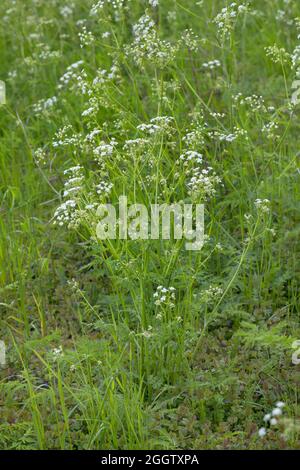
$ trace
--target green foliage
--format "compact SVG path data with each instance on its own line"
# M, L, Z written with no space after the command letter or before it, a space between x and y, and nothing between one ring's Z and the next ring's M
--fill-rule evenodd
M5 341L7 362L0 370L0 449L260 449L299 448L299 366L292 363L293 343L299 336L299 206L300 195L298 159L299 105L292 107L290 101L298 64L300 5L282 0L252 0L247 8L229 7L226 1L159 0L158 8L146 0L105 1L55 0L1 0L2 27L0 31L0 79L6 82L7 104L0 107L0 339ZM204 202L206 241L201 251L186 251L182 240L98 240L94 231L98 220L95 209L100 202L116 204L123 193L130 203ZM264 438L257 436L265 413L279 400L285 401L284 417ZM70 193L76 202L72 212L62 210ZM159 285L167 289L165 299L161 300ZM188 159L189 152L197 153L198 161Z

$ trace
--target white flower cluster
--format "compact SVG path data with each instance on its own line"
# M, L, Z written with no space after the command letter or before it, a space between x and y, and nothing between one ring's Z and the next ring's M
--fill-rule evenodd
M115 63L111 66L110 70L103 69L99 69L97 72L96 76L93 81L93 85L94 87L101 86L106 83L117 78L118 76L119 69L118 65Z
M42 165L46 163L46 154L43 148L38 148L34 151L33 156L35 161L37 165Z
M176 289L172 287L167 288L160 285L160 286L157 287L156 291L153 295L153 296L155 300L155 305L160 306L167 306L171 308L174 308L175 306L174 302L176 297L175 293Z
M37 45L37 48L39 48L39 51L35 54L34 55L39 59L42 61L46 61L45 62L52 59L57 59L61 57L61 52L59 51L52 51L49 46L50 45L46 44L41 43Z
M203 302L209 303L215 300L220 297L223 293L223 289L221 287L215 286L208 286L210 287L201 293L201 298Z
M293 26L294 21L292 20L294 19L289 19L286 11L279 9L278 9L275 16L276 20L279 21L286 23L286 25L291 26ZM285 3L287 3L286 1Z
M60 357L63 356L63 351L62 346L57 347L59 348L54 348L52 351L53 359L56 360Z
M264 135L270 140L272 139L279 138L279 135L275 133L278 128L279 127L277 123L273 121L270 122L264 125L263 126L261 130Z
M62 6L59 10L60 14L65 18L66 18L70 17L73 13L74 6L73 4L69 4L69 5Z
M185 144L186 145L191 148L203 146L205 142L204 138L204 134L206 130L207 125L205 123L203 124L198 123L198 125L193 129L188 132L183 136L182 140Z
M71 145L80 148L82 144L82 136L73 132L73 129L71 125L67 125L57 131L52 142L52 146L55 148L62 147L66 147Z
M300 45L297 45L294 50L291 56L292 64L294 68L300 66Z
M84 71L79 69L83 64L83 60L79 60L69 66L64 74L59 80L58 89L60 90L68 86L70 82L74 85L71 87L71 91L72 90L78 86L78 82L80 82L82 78L83 73L85 77Z
M50 109L54 107L54 106L57 102L57 98L58 97L54 96L53 97L46 99L39 100L36 104L33 105L33 110L36 115L39 115L50 110Z
M271 413L266 414L263 419L266 424L270 423L270 426L274 426L278 424L279 417L282 415L284 406L285 406L285 402L280 401L276 403L275 407L271 412ZM263 438L267 433L267 431L266 427L261 427L258 432L259 437Z
M83 30L79 32L78 35L80 42L80 47L82 48L88 46L89 46L95 41L95 37L93 36L92 32L87 30L86 26L83 26L82 29Z
M149 124L144 123L137 126L137 129L150 135L162 132L168 132L170 135L173 131L173 129L172 124L174 119L173 117L165 116L158 116L156 117L151 119Z
M63 197L65 198L71 195L71 199L68 199L59 206L56 210L54 214L54 225L58 224L59 226L68 225L74 220L75 214L75 209L77 205L76 197L82 188L81 184L84 178L82 168L79 164L64 171L64 174L69 176L64 185L64 190Z
M98 97L92 96L88 101L88 107L81 113L82 117L86 117L94 115L98 112L99 106L99 102L97 98Z
M225 117L227 115L224 113L214 112L210 112L210 116L214 118L220 119Z
M270 201L267 199L256 199L254 203L258 211L262 213L269 213L270 211Z
M228 6L223 8L219 14L214 18L213 22L216 23L218 30L218 34L223 38L229 35L233 29L237 18L239 13L247 12L247 5L243 4L237 5L237 2L233 2Z
M112 156L115 148L117 146L117 142L116 139L112 138L109 143L102 141L99 144L96 148L94 148L93 152L96 158L99 163L102 163L105 158L108 158Z
M240 104L241 105L245 105L249 107L251 111L256 112L264 112L264 114L267 110L263 97L254 94L249 96L244 97L241 93L236 94L238 95L233 96L234 105Z
M72 171L73 175L77 174L76 176L73 176L68 179L65 183L64 187L65 187L63 194L64 197L68 197L71 193L73 195L78 193L81 189L81 184L83 180L83 176L79 174L81 167L77 166L79 167L74 167L68 170L68 171Z
M133 27L133 34L134 38L133 43L126 48L126 54L133 57L133 60L141 67L145 61L152 62L157 65L162 67L167 65L174 57L176 51L176 47L171 45L168 41L159 39L155 25L155 23L149 15L144 14Z
M221 65L220 61L216 59L217 60L208 61L210 62L204 63L203 62L202 67L206 69L213 70L216 68L221 66Z
M85 140L85 141L90 143L94 141L95 137L101 133L100 129L94 128L96 129L93 129L90 133L86 135Z
M208 133L209 136L218 140L221 142L225 142L230 143L234 142L237 138L242 137L248 138L248 135L246 130L239 128L235 126L233 132L229 134L225 134L218 131L213 131Z
M221 178L215 173L211 167L207 167L209 168L203 169L197 168L193 170L193 175L189 181L187 185L188 186L189 194L193 197L199 197L204 199L204 200L215 195L216 193L216 186L221 182Z
M95 16L104 8L105 4L105 0L99 0L97 3L93 4L91 8L90 13L91 16Z
M90 12L91 17L92 16L95 16L99 14L103 9L105 6L106 5L111 5L114 10L117 11L121 10L123 8L125 1L126 0L98 0L98 2L92 5Z
M292 89L295 90L292 94L292 96L291 101L294 106L298 104L299 104L299 94L300 86L299 88L300 74L300 45L297 45L291 55L292 66L295 71L295 79L292 84ZM296 18L296 25L299 34L300 31L300 20ZM296 38L300 39L300 33Z
M56 225L62 226L70 223L72 219L72 215L76 206L77 205L75 200L71 199L70 199L61 204L56 210L54 214L54 225L58 224Z
M109 196L113 187L113 183L108 183L104 181L102 181L102 182L96 185L96 193L101 196Z
M201 41L198 35L196 35L194 31L191 29L186 29L182 34L181 40L184 45L190 50L196 52L199 50Z
M279 63L281 64L285 63L289 61L291 57L289 53L283 48L281 48L275 44L272 46L265 47L266 55L267 56L275 63Z
M134 139L130 139L126 140L124 145L123 148L125 150L131 149L129 150L137 149L141 149L150 142L148 141L150 140L143 138L138 138Z
M178 164L178 163L182 162L184 166L188 166L190 162L200 164L203 162L203 155L196 151L190 150L185 150L180 156L176 163Z

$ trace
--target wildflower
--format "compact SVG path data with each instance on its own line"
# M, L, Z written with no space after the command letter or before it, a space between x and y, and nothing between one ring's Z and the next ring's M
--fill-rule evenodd
M201 297L203 302L209 303L220 297L223 293L223 289L221 287L215 286L209 286L209 288L202 292Z
M278 407L274 408L272 412L272 416L278 416L282 415L282 411L281 408L276 408Z
M52 145L54 148L72 146L80 148L82 144L82 136L73 132L73 129L71 125L67 125L57 131L52 142Z
M70 287L72 291L77 292L81 289L79 289L79 285L78 281L75 280L77 279L72 278L71 280L67 280L67 283Z
M100 143L93 151L93 152L96 157L97 161L102 161L104 158L111 157L117 144L117 141L113 138L112 138L109 143L102 141Z
M272 139L280 137L274 133L278 129L278 125L276 122L272 121L262 126L262 133L266 135L267 139L271 140Z
M41 100L37 102L37 103L33 105L33 110L35 114L39 115L43 113L44 112L46 112L52 108L57 102L57 97L55 96L52 97L45 100Z
M104 84L109 82L117 78L118 77L119 67L117 63L113 63L113 64L109 70L105 69L98 69L96 75L96 76L93 80L93 87L103 87Z
M82 59L78 61L73 63L69 66L67 68L66 72L61 76L59 80L58 89L60 90L66 87L70 84L71 90L75 90L78 88L80 88L82 92L85 92L85 87L82 86L86 85L84 81L86 77L84 70L79 70L83 64L83 63Z
M271 58L271 60L275 63L283 63L281 64L288 62L290 59L290 54L283 48L278 47L275 43L273 46L265 47L266 55Z
M40 60L45 62L52 59L59 59L61 56L61 52L59 51L52 51L49 46L48 44L41 43L37 45L37 51L34 55L36 58Z
M204 133L207 127L206 123L199 122L195 123L194 128L185 134L182 139L185 144L190 148L200 147L204 145Z
M63 197L66 198L71 195L72 198L64 201L56 210L54 214L54 224L59 226L68 225L73 222L76 214L75 209L77 206L77 202L76 198L80 192L82 188L83 174L82 168L79 164L64 171L64 174L69 176L64 185Z
M293 51L291 57L292 64L293 68L298 67L300 64L300 45L297 45Z
M88 32L86 26L82 26L82 31L78 33L78 34L80 41L80 47L83 48L83 47L91 45L95 40L94 36L93 35L89 30Z
M196 52L199 50L200 46L200 41L201 41L198 35L196 35L192 29L187 29L183 32L181 40L184 45L190 50Z
M63 351L62 346L57 347L59 348L54 348L52 351L53 359L56 360L63 355Z
M265 436L266 434L266 429L263 427L259 429L258 434L260 438L261 436L261 438Z
M233 1L229 6L222 8L221 12L214 18L213 22L216 23L218 30L218 34L223 38L229 36L231 32L234 28L238 15L247 11L247 5L244 4L238 5Z
M113 185L112 183L108 183L104 181L102 181L102 182L96 185L96 191L98 195L104 196L108 196L110 193L112 189Z
M201 169L197 168L193 170L193 174L189 181L187 185L190 195L196 197L202 197L204 200L216 194L216 187L221 181L220 177L215 173L211 167L205 169Z
M134 35L133 43L126 48L126 54L132 56L135 61L138 65L143 66L143 61L150 61L164 68L174 57L176 50L176 46L173 46L167 41L159 39L154 21L152 19L149 15L144 14L133 27L133 37Z
M153 295L153 296L155 300L155 305L160 306L169 306L170 308L174 308L175 306L174 302L175 300L175 296L176 288L172 287L167 288L162 286L158 286L156 291Z
M239 128L235 126L234 128L234 132L229 134L224 134L218 131L213 131L208 133L209 137L213 138L217 138L220 142L224 142L231 143L235 141L238 137L244 136L247 140L247 131L243 129Z
M93 4L91 8L90 13L91 16L95 16L103 9L105 4L105 0L99 0L97 3Z
M223 252L223 245L222 247L221 243L217 243L215 246L216 253L217 252Z
M269 213L270 211L270 206L269 208L270 202L268 199L256 199L254 203L258 211L259 211L264 214L265 213Z
M46 160L46 154L44 150L45 149L39 148L34 151L33 155L35 162L39 165L45 164Z
M149 140L144 138L135 138L137 139L132 139L126 140L124 146L122 147L126 150L127 149L138 148L142 148L147 144L149 143Z
M221 64L219 60L213 60L206 63L204 63L203 62L202 67L206 69L213 70L216 68L221 66Z
M100 134L101 132L100 130L95 128L95 129L90 132L90 133L86 135L85 140L88 142L92 142L96 136Z
M148 339L154 334L151 332L152 330L152 326L150 325L149 325L147 330L145 330L140 334L143 336Z
M244 106L247 106L250 111L255 112L263 112L263 113L267 112L267 110L263 97L260 95L252 94L254 95L246 96L245 97L240 93L236 94L238 95L233 96L234 106L237 106L237 104Z
M82 112L82 116L85 117L89 116L94 115L96 114L99 108L99 102L96 97L91 97L88 101L88 108L87 108Z
M182 162L184 166L186 166L190 163L188 162L194 162L198 164L201 164L203 160L203 155L196 151L189 150L185 150L180 156L178 161L176 162L178 163Z
M59 11L60 11L60 14L65 18L67 18L72 15L73 11L73 6L69 5L64 5L66 6L62 6Z
M282 409L285 405L284 402L280 401L276 403L276 407L273 409L271 413L267 413L264 417L263 419L265 423L269 423L270 426L274 426L278 424L278 420L279 418L282 414ZM258 433L260 437L264 437L267 433L267 429L264 427L258 431Z
M150 134L153 134L161 130L161 129L158 125L152 124L141 124L137 126L137 129Z
M105 6L105 4L110 4L112 7L115 13L115 19L119 21L119 14L124 7L125 0L98 0L98 2L92 5L90 12L90 16L95 16L99 14L103 9Z

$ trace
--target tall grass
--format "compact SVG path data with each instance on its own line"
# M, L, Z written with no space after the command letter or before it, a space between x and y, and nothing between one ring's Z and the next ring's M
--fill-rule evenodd
M0 10L2 25L0 32L0 79L6 81L7 103L0 107L1 136L0 145L0 333L7 346L7 364L0 370L0 448L13 449L124 449L299 448L298 366L292 363L293 343L299 336L299 228L298 107L291 104L292 85L298 68L299 4L280 0L254 0L243 9L224 1L160 0L158 7L147 1L74 1L2 0ZM98 240L96 207L101 203L117 204L120 195L126 195L130 204L205 203L205 244L200 251L186 251L184 240ZM266 412L279 400L285 403L283 414L262 438L257 434ZM158 303L159 286L174 290L175 300L168 294ZM71 197L76 207L65 210L65 203ZM187 158L194 151L199 158Z

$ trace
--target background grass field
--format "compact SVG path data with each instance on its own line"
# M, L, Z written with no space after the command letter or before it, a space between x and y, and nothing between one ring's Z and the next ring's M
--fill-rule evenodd
M0 337L6 344L6 363L0 370L0 449L214 449L299 448L299 366L292 362L293 342L300 338L299 313L299 236L300 232L299 139L299 105L291 105L292 85L300 65L300 3L287 0L257 0L234 4L221 0L130 0L71 0L2 0L0 6L0 79L6 83L7 102L0 109ZM201 251L186 251L182 240L98 240L95 233L97 203L116 202L123 193L131 203L195 202L205 204L205 244ZM275 425L262 421L279 400L286 404ZM175 289L175 301L168 292L162 300L157 286ZM71 197L74 207L64 205Z

